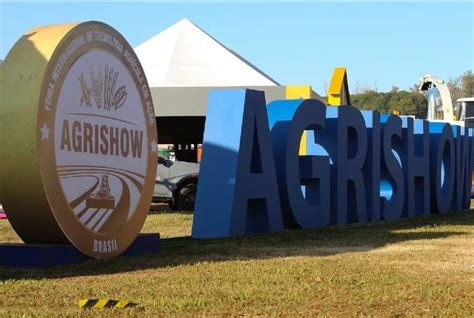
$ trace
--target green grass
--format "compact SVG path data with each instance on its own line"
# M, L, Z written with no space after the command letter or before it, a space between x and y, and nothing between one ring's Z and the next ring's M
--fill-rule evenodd
M164 239L162 253L135 258L120 258L104 261L93 260L80 264L43 270L0 268L0 315L79 316L113 316L119 313L129 316L182 315L186 314L217 315L305 315L347 316L364 315L389 316L474 316L474 212L462 212L446 215L438 215L360 226L333 227L316 230L301 230L220 240L204 241L185 239ZM184 213L159 213L148 216L143 232L161 232L162 238L190 235L192 215ZM78 303L79 298L102 298L123 299L139 303L140 307L122 311L106 310L79 310ZM13 241L17 240L7 221L0 221L0 241Z

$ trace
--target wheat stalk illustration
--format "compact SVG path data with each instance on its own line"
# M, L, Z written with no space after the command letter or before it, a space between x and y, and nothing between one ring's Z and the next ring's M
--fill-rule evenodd
M117 81L119 72L114 72L114 69L109 67L107 64L105 68L104 87L104 108L110 111L113 105L112 101L113 95Z
M102 106L102 96L103 84L101 76L101 70L99 70L99 76L96 78L94 75L92 68L91 69L92 91L96 104L96 106L100 109Z

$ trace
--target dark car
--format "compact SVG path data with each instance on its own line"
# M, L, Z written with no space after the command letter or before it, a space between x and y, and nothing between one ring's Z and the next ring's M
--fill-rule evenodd
M194 209L199 169L199 164L190 162L178 161L173 161L163 157L159 157L155 184L153 196L153 202L157 203L162 202L168 203L172 210L193 211Z

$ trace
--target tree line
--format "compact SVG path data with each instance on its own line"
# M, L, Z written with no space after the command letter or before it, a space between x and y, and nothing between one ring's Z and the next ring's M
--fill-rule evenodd
M378 92L376 88L366 87L362 89L356 89L356 93L351 95L351 104L356 106L361 109L367 109L379 111L381 113L398 113L401 115L412 115L418 118L426 118L427 110L427 104L426 95L418 90L418 84L414 84L409 90L401 90L395 86L388 92ZM474 73L470 69L463 74L456 78L450 79L446 82L451 94L453 105L459 97L474 97Z

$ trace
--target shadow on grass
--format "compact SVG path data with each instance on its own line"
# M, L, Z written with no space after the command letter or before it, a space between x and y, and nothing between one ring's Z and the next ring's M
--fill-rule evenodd
M390 221L385 221L362 225L356 224L344 226L336 226L319 229L303 230L292 230L279 233L252 235L243 237L212 240L196 240L188 237L178 238L162 239L162 251L157 254L151 254L138 257L121 257L109 260L91 260L78 264L45 269L24 269L0 267L0 280L13 279L32 279L55 278L111 274L131 271L196 264L202 262L219 262L240 259L267 259L294 256L328 256L337 254L369 251L391 244L407 241L437 239L472 233L454 228L450 231L449 226L469 226L474 225L474 213L464 211L442 215L435 215Z

